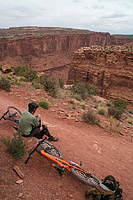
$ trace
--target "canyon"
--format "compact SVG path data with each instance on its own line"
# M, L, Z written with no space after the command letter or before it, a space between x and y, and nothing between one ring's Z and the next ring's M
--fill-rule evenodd
M125 46L113 46L99 47L101 46L86 47L79 49L75 54L72 61L68 76L68 84L72 84L76 81L80 81L82 82L89 83L98 89L99 93L103 96L113 99L119 98L124 99L131 103L132 103L132 98L133 98L132 94L133 88L133 46L131 45L127 45Z
M96 87L101 95L111 98L123 98L131 102L132 98L133 79L132 81L133 74L132 70L133 52L132 46L133 40L133 35L111 35L108 33L96 32L85 30L65 28L33 27L21 27L19 28L0 29L0 65L12 67L17 66L26 66L34 71L44 73L48 76L52 76L58 81L59 78L63 79L65 84L70 84L77 80L88 82Z

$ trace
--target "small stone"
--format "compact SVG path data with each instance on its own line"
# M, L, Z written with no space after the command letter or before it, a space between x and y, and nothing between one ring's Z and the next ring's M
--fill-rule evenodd
M20 179L15 182L18 184L20 184L24 182L22 181L24 180Z
M13 169L22 180L24 178L24 174L22 172L19 168L19 167L15 165L13 168Z
M18 196L18 198L21 198L23 195L23 193L19 193Z
M73 196L74 195L70 194L70 198L73 198Z

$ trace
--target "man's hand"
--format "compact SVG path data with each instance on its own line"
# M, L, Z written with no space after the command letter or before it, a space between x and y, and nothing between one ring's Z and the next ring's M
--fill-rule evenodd
M39 118L40 116L40 114L36 115L36 118Z

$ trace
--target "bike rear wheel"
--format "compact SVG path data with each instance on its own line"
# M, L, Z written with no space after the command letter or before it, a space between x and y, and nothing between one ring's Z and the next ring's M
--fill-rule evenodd
M7 109L8 113L6 114L8 115L7 119L15 122L19 124L19 120L20 120L22 114L20 110L19 112L19 108L18 110L17 108L13 106L9 106Z
M89 186L95 187L97 183L93 178L89 177L89 175L88 174L84 172L79 169L77 169L73 167L72 169L71 167L71 172L81 181L86 184L91 185Z
M49 142L45 140L41 145L41 148L47 153L58 158L62 159L63 158L62 154L54 145Z

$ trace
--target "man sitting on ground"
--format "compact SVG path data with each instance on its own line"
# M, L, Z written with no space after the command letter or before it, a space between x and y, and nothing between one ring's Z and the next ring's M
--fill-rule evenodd
M36 116L34 115L36 111L36 110L39 106L34 102L30 102L28 105L28 111L26 110L23 112L20 120L18 130L22 135L22 136L27 137L34 137L38 139L42 139L44 135L44 134L49 137L47 138L52 141L58 141L59 139L55 137L51 136L51 135L46 125L41 125L41 120L40 115Z

